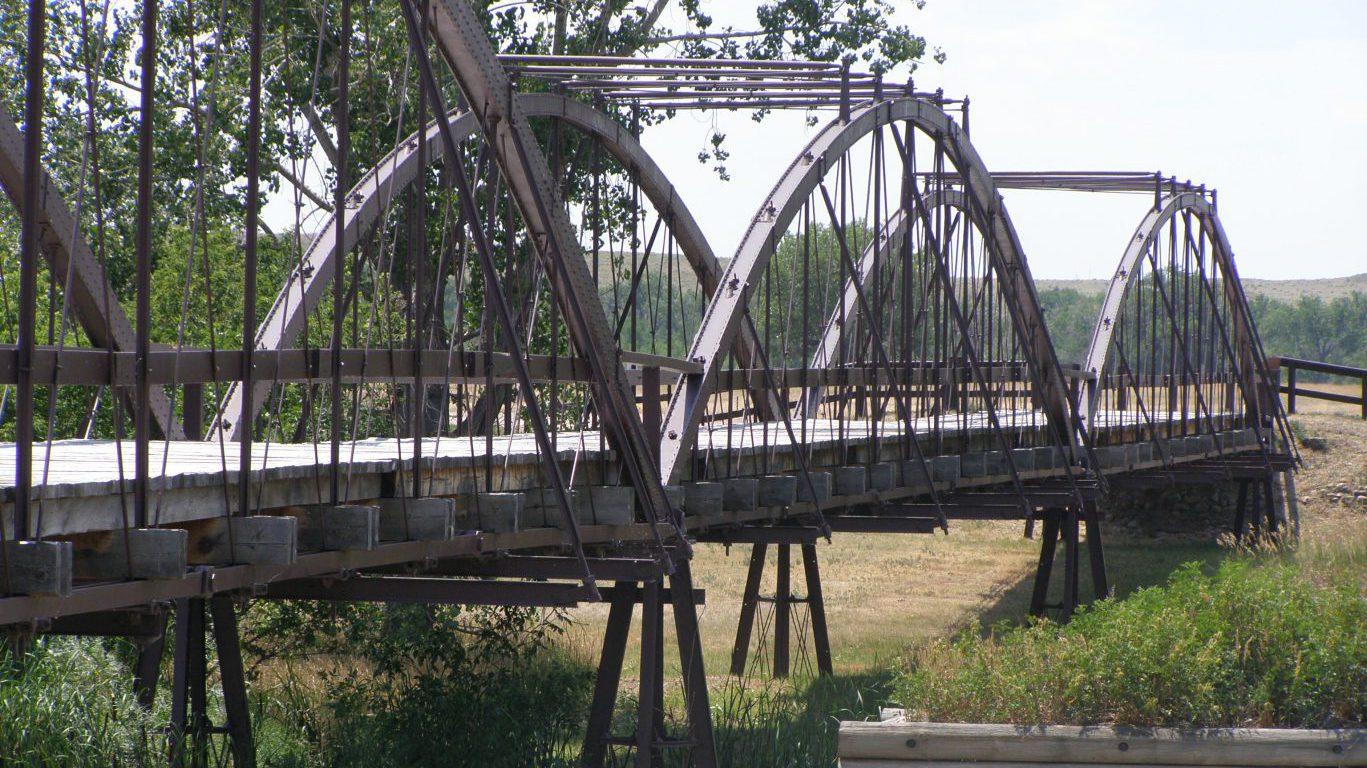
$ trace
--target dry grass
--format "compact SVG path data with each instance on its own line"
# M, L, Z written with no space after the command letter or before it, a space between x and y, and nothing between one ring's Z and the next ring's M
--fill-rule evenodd
M1311 398L1302 393L1297 396L1296 408L1297 412L1294 416L1303 414L1340 415L1349 417L1360 416L1361 411L1358 405ZM1360 383L1345 384L1341 383L1307 382L1302 380L1297 382L1297 391L1307 389L1358 397L1362 391ZM1283 394L1282 399L1284 408L1287 403L1287 397Z
M1037 542L1023 538L1020 524L1001 522L951 524L951 535L840 535L818 546L836 672L850 674L883 668L918 640L946 636L978 619L986 625L1025 616L1038 548ZM1326 452L1302 451L1308 466L1297 476L1303 538L1299 555L1330 568L1367 553L1367 507L1330 499L1343 486L1367 488L1367 422L1356 419L1356 407L1303 399L1301 413L1292 417L1305 433L1328 440ZM748 546L698 545L693 568L697 585L708 592L701 618L706 666L714 680L726 676L750 551ZM1214 543L1162 540L1108 541L1106 552L1113 589L1121 596L1143 586L1161 583L1183 562L1201 561L1213 567L1230 551ZM602 606L584 606L571 612L574 622L565 640L574 653L595 663L607 610ZM627 675L634 677L638 662L636 627L628 650ZM793 549L794 592L805 593L799 554ZM775 568L773 546L762 593L772 593ZM1084 557L1082 598L1092 597ZM674 643L672 630L667 627L667 642ZM768 607L761 604L760 621Z
M818 545L821 571L835 666L842 672L864 671L901 653L909 641L944 634L990 608L1032 571L1038 545L1023 538L1018 523L956 523L950 535L842 535ZM749 547L737 545L729 553L720 545L698 545L693 565L696 584L707 591L708 604L703 607L701 618L706 666L713 676L723 675L728 668L749 557ZM603 606L585 606L571 613L575 621L568 640L580 653L596 654L607 612ZM775 547L771 547L762 595L774 590ZM798 551L793 549L794 593L805 594ZM638 647L634 628L628 659L629 674L634 674L638 659L630 657Z

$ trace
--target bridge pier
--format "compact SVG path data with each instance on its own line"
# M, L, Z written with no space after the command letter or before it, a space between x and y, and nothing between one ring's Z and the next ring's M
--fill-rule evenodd
M207 746L210 735L223 734L228 736L233 765L237 768L252 768L256 765L254 740L250 720L236 613L231 596L221 594L206 598L183 598L175 601L175 634L171 687L172 697L167 758L172 766L208 764ZM149 709L154 703L166 641L166 618L164 614L159 617L160 633L142 639L134 671L133 687L138 703ZM226 719L222 726L214 726L208 718L207 657L206 634L211 630L217 652Z
M1079 604L1080 562L1080 533L1085 533L1092 582L1096 599L1102 599L1110 593L1100 529L1099 511L1095 503L1088 501L1080 511L1073 507L1045 510L1039 514L1043 521L1040 553L1029 612L1035 616L1043 616L1048 608L1059 609L1061 622L1069 620ZM1047 603L1057 550L1061 541L1064 552L1064 569L1061 601L1053 604Z
M791 571L792 540L783 536L775 542L777 550L776 592L771 596L761 596L759 592L766 563L770 541L762 538L753 543L731 663L731 673L739 677L745 674L758 606L762 602L771 602L774 607L772 661L772 673L775 678L786 678L791 672L793 605L803 605L807 608L819 675L833 674L833 667L814 532L810 541L799 541L807 592L805 598L792 594Z
M605 765L613 746L633 747L635 751L634 766L649 768L665 764L664 752L683 749L692 754L692 764L700 768L715 768L717 761L697 617L697 606L688 559L679 559L665 589L664 578L652 578L641 581L617 581L612 589L604 591L610 607L581 759L583 765L594 768ZM632 735L613 735L611 728L635 603L642 604L640 667L636 726ZM664 603L671 605L681 665L688 733L671 737L667 731L664 714Z
M1274 538L1280 533L1282 523L1287 522L1277 510L1276 486L1273 475L1269 473L1262 478L1240 479L1233 532L1237 543L1254 543L1265 537Z

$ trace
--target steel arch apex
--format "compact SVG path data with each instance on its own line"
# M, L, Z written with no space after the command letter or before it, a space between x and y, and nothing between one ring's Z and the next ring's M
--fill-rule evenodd
M723 287L709 304L688 357L703 364L704 373L693 375L688 387L679 388L671 399L662 431L666 436L660 448L660 472L666 482L677 480L684 464L682 458L694 441L707 399L705 395L744 318L749 289L764 271L781 237L833 162L876 128L898 122L909 123L939 141L951 163L958 169L972 214L982 222L992 244L992 265L1002 283L1017 330L1029 351L1031 367L1040 379L1040 392L1047 417L1067 444L1076 444L1068 395L1020 243L991 176L960 126L941 107L917 98L900 98L866 104L845 120L836 119L825 126L790 163L752 219L722 278Z
M714 293L721 277L721 266L695 217L665 174L637 139L605 112L557 93L518 94L517 100L527 117L554 117L601 141L613 157L636 172L643 192L658 211L670 213L672 233L707 293ZM321 301L332 276L331 262L336 252L335 211L327 218L263 319L257 337L256 349L273 349L285 346L301 332L306 315ZM342 252L349 252L395 197L413 183L419 172L416 132L399 143L396 149L377 163L351 189L346 198L355 202L346 224ZM209 435L226 429L229 437L236 440L244 423L240 382L227 391ZM462 109L447 113L453 131L466 138L480 131L474 115ZM424 130L427 136L427 163L435 163L445 156L445 144L439 140L441 120L434 120ZM739 344L742 355L759 341L751 328ZM268 382L258 382L253 408L259 411Z
M1195 214L1213 244L1212 253L1225 277L1224 288L1232 313L1234 352L1251 362L1259 358L1251 331L1252 325L1243 301L1231 246L1212 202L1200 191L1182 191L1166 195L1144 215L1129 241L1107 289L1085 357L1084 370L1098 376L1104 373L1109 362L1116 320L1132 285L1141 271L1141 263L1159 232L1174 217L1183 211ZM1094 421L1096 409L1091 397L1083 397L1080 404L1084 421L1090 431Z

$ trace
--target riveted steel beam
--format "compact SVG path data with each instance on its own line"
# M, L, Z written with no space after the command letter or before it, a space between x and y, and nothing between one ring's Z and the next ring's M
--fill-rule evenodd
M1258 388L1273 386L1234 262L1233 252L1213 201L1202 190L1184 189L1159 198L1156 204L1142 219L1128 243L1109 285L1085 356L1084 371L1097 377L1106 371L1113 355L1118 354L1115 332L1127 295L1140 276L1144 262L1158 237L1179 215L1195 217L1213 246L1211 254L1223 277L1221 283L1229 311L1228 326L1217 316L1224 352L1238 373L1239 387L1247 414L1252 418L1252 425L1261 437L1260 415L1270 416L1284 429L1284 417L1278 403L1277 414L1263 414L1264 407L1258 398ZM1088 430L1094 425L1097 411L1096 390L1080 401L1081 416ZM1200 287L1213 302L1215 296L1202 274Z

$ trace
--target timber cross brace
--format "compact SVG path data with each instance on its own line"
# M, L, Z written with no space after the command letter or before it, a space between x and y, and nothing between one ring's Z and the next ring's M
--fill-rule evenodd
M142 7L134 199L109 204L93 111L79 153L58 153L42 118L53 99L44 73L46 4L30 0L23 120L0 111L0 182L20 219L19 301L4 305L15 343L0 346L0 381L13 405L15 439L0 456L0 624L16 644L39 633L130 637L140 648L133 686L146 704L166 676L171 690L170 759L193 762L221 734L237 766L254 763L237 609L255 599L565 608L600 601L609 607L582 753L586 763L716 764L692 556L693 546L751 545L731 663L734 675L835 671L818 548L836 534L936 534L964 521L1006 520L1043 533L1030 610L1068 618L1080 605L1085 553L1094 595L1110 594L1101 536L1108 497L1130 488L1232 487L1240 498L1231 525L1241 539L1295 530L1295 448L1211 189L1148 172L991 173L968 137L967 103L829 63L497 54L473 6L460 0L398 1L411 78L383 131L352 125L353 27L348 0L327 23L339 82L297 105L276 103L262 0L250 0L242 49L220 52L246 64L245 134L233 134L201 91L179 104L157 88L158 3ZM827 117L760 201L734 254L725 259L638 134L653 114L692 109L798 109ZM1153 203L1122 252L1082 360L1060 360L1002 189L1152 193ZM295 187L294 235L263 240L260 185L279 177ZM191 168L167 169L155 125L184 113L199 119ZM640 605L640 670L631 733L612 731L636 606ZM216 198L215 142L242 150L247 196ZM213 632L226 720L210 723L207 633ZM328 158L331 201L299 181L303 158ZM666 711L666 659L678 651L682 717ZM262 146L282 129L299 156L268 161ZM279 275L273 303L257 318L257 275ZM186 222L187 243L157 239L170 222ZM242 239L213 229L241 210ZM763 584L770 553L777 555L772 595ZM163 650L174 637L170 675L161 674ZM173 278L154 277L154 250ZM84 165L43 169L69 154ZM198 190L186 206L167 190Z

